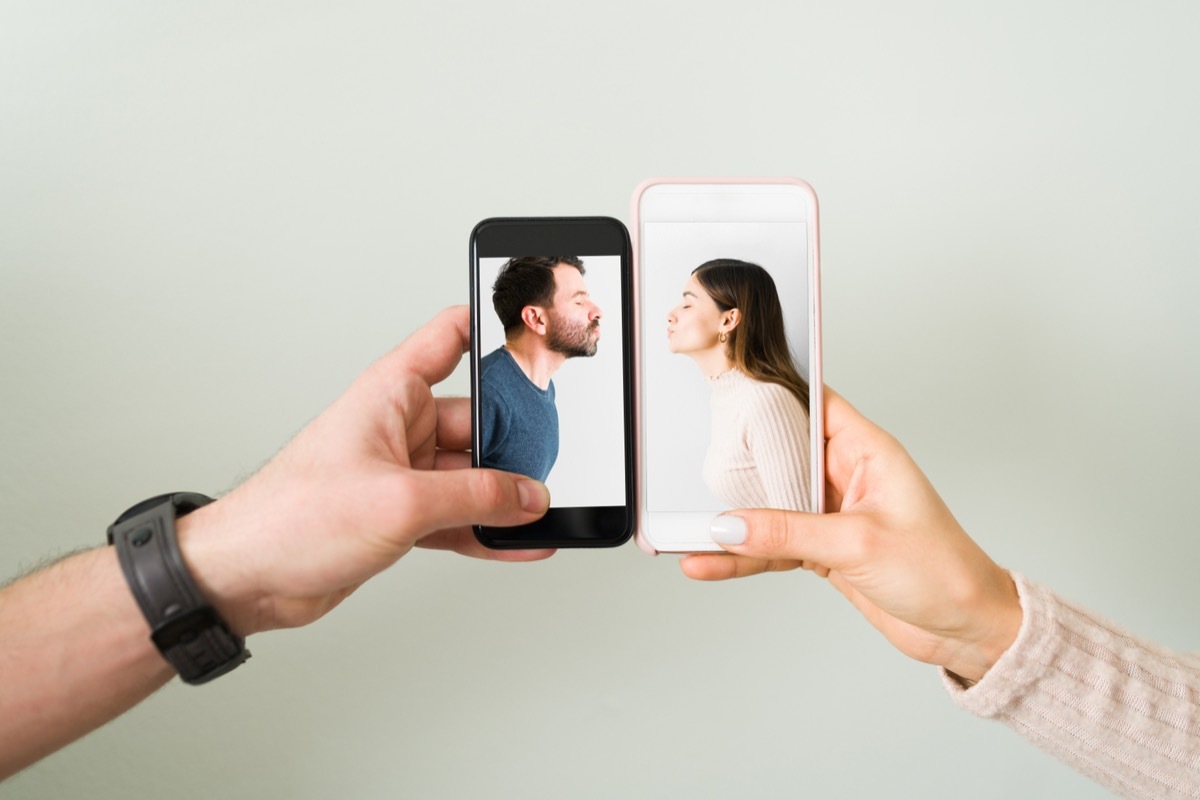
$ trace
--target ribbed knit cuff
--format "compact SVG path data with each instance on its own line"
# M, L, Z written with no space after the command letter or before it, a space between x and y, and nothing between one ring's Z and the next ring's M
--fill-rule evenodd
M1011 573L1017 589L1023 613L1022 622L1015 640L985 675L969 688L963 686L958 677L942 669L943 683L954 701L961 707L983 717L993 717L1016 702L1050 670L1063 643L1055 634L1057 606L1050 591L1016 573Z
M1041 749L1125 797L1152 800L1171 798L1200 798L1200 660L1195 655L1177 653L1139 638L1086 610L1057 598L1050 590L1014 574L1024 615L1016 640L977 684L967 688L943 671L944 685L957 705L977 715L1000 720Z

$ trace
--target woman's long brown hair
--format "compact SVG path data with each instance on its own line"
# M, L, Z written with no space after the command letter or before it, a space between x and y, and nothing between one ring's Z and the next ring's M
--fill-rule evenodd
M727 353L738 369L756 380L778 384L790 390L801 402L807 412L809 405L809 385L799 373L787 342L782 310L776 286L770 274L760 265L734 259L714 259L701 265L691 272L723 313L735 308L740 311L741 321L728 335L726 345Z

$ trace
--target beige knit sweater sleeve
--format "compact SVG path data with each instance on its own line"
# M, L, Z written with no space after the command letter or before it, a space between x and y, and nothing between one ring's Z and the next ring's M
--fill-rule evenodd
M977 684L965 689L954 676L943 672L944 684L957 704L980 716L999 719L1045 751L1121 795L1130 798L1200 798L1200 656L1175 653L1138 638L1087 611L1067 603L1046 588L1014 574L1025 616L1015 642Z

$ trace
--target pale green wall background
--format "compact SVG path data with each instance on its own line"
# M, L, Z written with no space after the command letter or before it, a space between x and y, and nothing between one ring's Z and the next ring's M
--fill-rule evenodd
M827 380L906 443L974 536L1000 561L1172 648L1197 648L1200 340L1199 6L1191 2L538 2L2 2L0 20L0 568L8 576L45 556L101 541L108 522L134 500L175 488L220 493L254 470L368 364L444 305L466 301L466 240L473 223L490 214L627 214L629 193L640 180L658 174L788 174L809 179L822 200ZM1000 726L962 713L944 695L935 670L898 656L830 587L808 573L705 586L684 580L671 557L652 559L633 548L561 554L547 563L504 566L415 552L312 629L256 636L249 665L203 690L173 684L132 713L0 786L2 798L784 797L1077 798L1107 795ZM463 370L445 388L466 392Z

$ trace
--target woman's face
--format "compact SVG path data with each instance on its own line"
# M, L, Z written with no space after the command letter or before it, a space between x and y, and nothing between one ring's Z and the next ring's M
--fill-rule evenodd
M668 347L672 353L693 354L724 347L719 340L724 315L711 297L704 289L694 275L690 275L684 287L680 304L670 311L667 317Z

